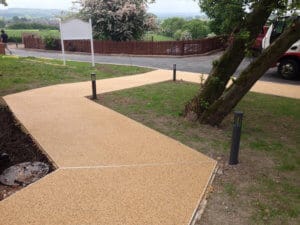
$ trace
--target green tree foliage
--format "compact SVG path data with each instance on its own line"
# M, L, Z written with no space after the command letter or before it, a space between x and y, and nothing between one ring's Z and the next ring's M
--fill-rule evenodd
M4 28L5 26L6 25L4 20L0 20L0 28ZM0 0L0 5L2 5L7 6L6 0Z
M194 20L187 21L185 25L184 24L183 29L189 31L192 37L192 39L200 39L205 37L210 33L211 33L208 22L197 19L192 19Z
M4 20L0 19L0 28L4 28L6 24Z
M238 26L245 18L249 12L253 5L260 2L259 0L217 0L219 1L213 0L198 0L201 10L206 13L211 20L210 27L212 31L216 34L230 34L234 28ZM291 9L300 8L300 0L280 0L276 1L278 5L276 13L286 11L287 9Z
M12 16L14 17L10 20L14 23L22 23L29 22L29 18L28 20L26 17Z
M154 18L146 12L147 6L148 1L144 0L79 0L81 7L80 13L82 17L86 19L91 18L93 22L93 27L96 38L101 39L108 39L116 41L137 40L141 39L145 32L151 30L155 25L155 18Z
M175 38L177 40L186 40L188 36L189 38L187 39L198 39L206 37L210 32L208 22L197 19L190 20L186 20L182 18L174 17L173 18L169 18L164 20L161 25L161 30L162 34L166 36Z
M60 43L58 39L53 35L49 34L50 35L45 35L47 36L43 37L43 41L45 44L45 48L49 50L59 50L60 48Z
M210 27L212 31L216 34L228 34L232 32L233 28L237 26L244 17L245 15L245 8L247 0L217 0L219 1L211 0L199 0L199 5L203 12L204 11L211 20Z
M182 36L183 30L180 29L176 31L173 36L175 39L176 40L181 40Z
M161 27L162 34L169 37L174 37L175 32L182 29L186 22L186 20L182 18L176 17L172 17L174 18L169 18L164 20L161 25L160 27Z
M15 23L8 26L7 29L27 29L31 30L35 29L42 30L58 30L58 27L53 25L42 24L36 23L31 23L17 22L19 23Z
M193 38L192 39L192 34L187 30L186 30L182 32L181 35L181 40L192 40Z
M7 6L6 0L0 0L0 4L5 5L3 6Z

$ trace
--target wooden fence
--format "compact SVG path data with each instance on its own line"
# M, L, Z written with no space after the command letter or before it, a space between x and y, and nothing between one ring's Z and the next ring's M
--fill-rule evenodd
M5 44L1 43L0 44L0 55L5 55Z
M104 41L94 40L94 49L95 53L104 54L122 54L145 55L192 55L203 54L215 50L224 48L226 43L226 38L223 36L216 37L208 38L198 40L182 41L163 41L159 42L147 41L128 41L124 42ZM41 38L34 35L27 35L23 37L23 42L26 48L40 49L44 49L61 50L60 40L55 40L50 44L45 44ZM74 40L70 41L66 40L68 41L64 41L66 51L85 52L90 53L90 42L87 40Z

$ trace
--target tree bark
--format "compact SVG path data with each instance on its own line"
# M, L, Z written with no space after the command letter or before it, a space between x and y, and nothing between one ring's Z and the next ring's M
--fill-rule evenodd
M279 58L291 47L293 43L300 39L300 21L298 20L288 29L268 48L253 62L243 71L236 81L234 81L228 89L224 92L222 96L209 107L203 114L200 122L207 123L211 125L219 125L222 121L231 111L244 96L249 92L251 88L256 82L272 65L276 63Z
M220 59L214 62L210 75L204 84L200 92L185 105L185 116L187 116L191 113L196 114L198 119L201 118L201 114L205 112L213 102L217 100L222 94L226 88L228 82L244 58L245 56L246 49L251 46L269 17L273 9L277 7L280 1L268 0L262 0L257 3L255 3L253 7L253 11L247 15L245 19L241 18L241 25L233 33L233 40L232 42Z

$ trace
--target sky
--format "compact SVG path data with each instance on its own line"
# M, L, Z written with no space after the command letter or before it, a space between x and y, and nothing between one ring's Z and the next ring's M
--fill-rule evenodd
M171 11L172 12L183 12L187 13L189 12L193 13L197 13L200 11L199 7L195 1L191 0L156 0L156 3L149 6L149 11L155 13L166 13ZM31 8L52 9L62 9L67 10L71 8L73 0L7 0L7 2L9 6L9 8Z

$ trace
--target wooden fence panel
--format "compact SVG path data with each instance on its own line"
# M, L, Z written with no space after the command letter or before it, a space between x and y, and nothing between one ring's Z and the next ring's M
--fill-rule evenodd
M202 54L218 49L224 48L226 38L222 36L222 37L205 38L200 40L182 41L164 41L160 42L146 41L130 41L124 42L104 41L94 40L94 49L95 53L104 54L122 54L145 55L193 55ZM66 51L85 52L90 53L91 49L89 40L66 40L64 42ZM37 37L33 35L27 35L23 37L23 41L26 48L30 48L45 49L46 47L41 38ZM60 50L61 48L60 40L56 40L56 44L54 50Z
M25 48L40 49L45 49L45 46L41 38L40 37L33 34L27 34L22 36L22 40L25 47Z

